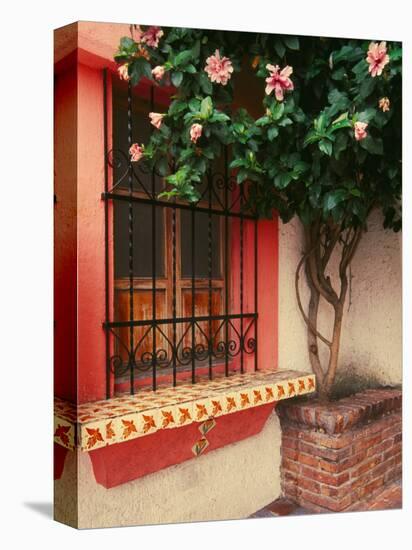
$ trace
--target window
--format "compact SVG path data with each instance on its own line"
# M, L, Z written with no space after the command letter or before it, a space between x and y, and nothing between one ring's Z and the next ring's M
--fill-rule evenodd
M161 384L177 384L180 379L191 378L193 383L203 376L212 379L215 372L231 373L244 370L246 361L255 357L257 334L256 294L247 301L244 295L244 279L256 276L256 251L253 261L245 262L243 242L246 235L256 234L255 216L246 209L246 192L229 178L227 171L227 151L200 186L201 198L196 205L159 199L158 194L164 187L164 180L155 173L148 172L142 163L130 163L127 154L130 143L146 141L152 130L148 115L150 111L164 112L165 107L156 103L156 87L140 86L136 89L116 79L112 89L113 148L107 156L114 175L110 190L108 185L105 197L113 205L113 256L114 288L112 293L114 318L105 323L108 345L112 350L108 368L114 371L117 389L135 391L138 386L150 384L154 390Z

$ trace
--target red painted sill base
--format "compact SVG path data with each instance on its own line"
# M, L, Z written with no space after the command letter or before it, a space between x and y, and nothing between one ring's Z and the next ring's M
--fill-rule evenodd
M194 423L177 429L169 430L161 430L153 434L122 443L105 447L89 452L96 481L108 489L155 472L167 467L178 464L194 457L192 448L202 436L199 430L200 423ZM216 425L206 436L209 445L203 452L203 454L254 435L260 432L274 407L274 402L260 407L253 408L217 418Z

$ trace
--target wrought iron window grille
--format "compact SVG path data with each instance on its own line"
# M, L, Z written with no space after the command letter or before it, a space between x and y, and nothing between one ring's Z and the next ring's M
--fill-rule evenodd
M109 73L103 70L105 190L101 197L105 202L105 320L103 324L106 342L106 397L111 398L111 376L127 378L130 393L135 394L137 378L143 373L145 377L151 374L151 388L157 390L159 375L164 372L170 373L172 386L177 386L180 372L189 372L192 383L196 383L199 366L207 370L207 377L212 380L215 366L220 366L227 377L231 372L231 362L237 357L240 373L245 371L245 357L253 357L253 368L257 371L258 347L257 329L258 315L257 272L258 268L257 216L248 206L247 187L239 184L229 172L229 151L225 147L222 172L209 172L200 188L201 197L197 203L190 204L174 199L170 201L158 198L158 174L153 170L149 175L151 185L147 185L148 173L143 163L131 163L127 150L108 149L108 114L110 110L108 104ZM111 319L110 301L113 297L110 274L110 236L109 202L114 205L120 203L127 205L128 277L128 320ZM140 222L135 217L135 204L143 204L151 210L151 319L135 318L135 267L136 261L135 224ZM171 233L166 244L171 247L171 316L158 316L156 297L157 287L157 220L167 211L171 217ZM190 235L184 236L189 239L191 269L190 284L191 302L188 315L178 315L177 300L177 265L178 215L184 212L190 217ZM205 252L196 249L196 216L207 216L207 276L202 288L207 291L207 314L201 315L196 314L196 255ZM212 218L218 219L222 229L222 272L224 297L219 315L212 312L213 278L213 253ZM237 220L239 235L239 275L237 309L233 311L229 277L229 239L231 222ZM245 223L253 224L253 312L245 309ZM133 139L133 102L132 87L129 81L127 91L127 147L131 147ZM155 85L150 89L150 112L154 106ZM109 169L115 176L109 187ZM151 349L146 349L149 341Z

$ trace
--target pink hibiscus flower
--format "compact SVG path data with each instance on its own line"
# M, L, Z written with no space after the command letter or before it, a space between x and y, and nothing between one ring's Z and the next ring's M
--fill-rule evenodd
M122 65L117 68L120 79L127 81L131 78L129 77L128 72L128 64L126 63Z
M196 123L192 125L190 129L190 138L193 143L196 143L202 134L202 125L197 123Z
M161 127L163 119L165 115L163 114L152 112L148 114L150 115L149 116L151 124L158 129Z
M386 42L382 40L379 44L374 42L370 42L369 49L367 55L366 60L369 65L369 71L372 77L379 76L382 74L383 69L388 62L389 64L389 56L387 53Z
M285 66L281 71L278 65L274 66L270 64L266 64L266 69L270 72L270 76L266 80L267 85L265 89L265 93L269 96L274 89L275 91L275 96L278 101L283 101L284 97L284 91L290 91L294 89L294 85L291 79L289 78L293 71L293 68L289 66Z
M131 157L131 161L133 162L137 162L142 158L143 154L143 147L137 144L138 143L133 143L129 150L129 153Z
M388 97L384 97L379 100L379 108L384 112L386 112L390 110L390 101Z
M226 57L220 57L220 53L217 48L214 55L210 56L206 59L206 65L204 69L208 76L211 81L219 84L226 85L231 76L233 69L232 63L230 59Z
M155 26L150 26L143 34L141 40L142 42L146 43L149 47L156 48L158 47L159 41L160 39L164 34L163 30L159 27Z
M163 66L157 66L151 71L154 78L158 81L160 81L163 77L165 73L165 67Z
M366 129L368 125L368 123L357 121L359 122L355 122L354 127L354 132L355 138L358 142L359 141L367 137L368 133L367 135Z

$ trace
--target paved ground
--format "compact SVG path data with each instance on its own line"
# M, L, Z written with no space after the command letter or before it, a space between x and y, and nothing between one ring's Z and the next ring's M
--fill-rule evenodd
M402 508L402 488L401 481L395 481L381 490L373 499L366 501L357 507L355 511L380 510L386 510ZM250 516L252 518L305 515L318 513L306 509L299 506L288 499L282 497L262 508Z

